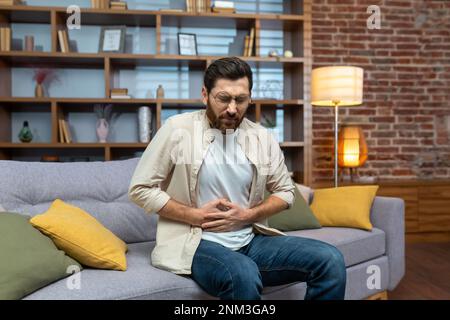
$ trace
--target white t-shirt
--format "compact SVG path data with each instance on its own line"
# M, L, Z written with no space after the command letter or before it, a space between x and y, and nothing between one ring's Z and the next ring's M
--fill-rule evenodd
M215 138L211 143L205 158L201 166L198 177L198 186L197 190L198 208L210 201L220 198L228 198L231 202L236 203L243 208L248 208L251 183L252 183L253 171L250 163L236 140L237 136L237 128L234 132L225 134L215 134ZM253 239L254 235L251 224L239 230L227 232L211 232L203 231L202 235L202 239L216 242L232 250L237 250L246 245Z

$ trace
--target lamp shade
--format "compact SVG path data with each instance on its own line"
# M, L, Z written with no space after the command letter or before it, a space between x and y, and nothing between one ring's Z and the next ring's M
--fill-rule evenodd
M362 104L363 98L363 69L359 67L347 66L330 66L328 67L322 67L312 70L311 89L311 104L317 106L335 106L336 103L339 106L356 106Z
M367 146L362 129L357 126L342 126L339 133L338 154L338 163L340 167L347 167L352 168L359 167L363 165L367 159L368 155L368 151Z

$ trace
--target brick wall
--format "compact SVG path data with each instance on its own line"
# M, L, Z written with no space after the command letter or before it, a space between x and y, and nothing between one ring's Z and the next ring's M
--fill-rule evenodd
M358 172L362 175L377 176L382 179L397 179L425 177L450 178L450 1L434 0L314 0L312 9L313 23L313 67L332 65L354 65L364 68L364 104L356 108L340 108L340 123L358 124L363 128L369 149L369 157L366 163ZM328 180L333 178L333 125L334 121L333 108L313 108L313 180ZM368 30L366 20L371 14L366 12L368 5L378 5L381 10L381 30Z

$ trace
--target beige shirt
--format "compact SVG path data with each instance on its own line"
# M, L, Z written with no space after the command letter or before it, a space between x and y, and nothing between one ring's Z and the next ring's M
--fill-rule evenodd
M216 134L221 134L218 130L210 128L205 110L172 116L158 131L145 150L134 172L128 191L129 199L146 210L149 214L159 212L171 198L190 207L197 207L196 190L199 170L208 149L209 144L214 140ZM263 202L265 188L274 195L282 199L291 207L294 200L294 186L284 161L284 156L277 141L264 127L244 118L239 127L237 141L252 165L253 171L249 202L249 207L254 207ZM152 266L178 274L191 274L191 267L194 254L201 240L202 232L201 227L196 227L159 216L156 235L156 245L151 255ZM252 224L254 232L269 235L285 235L284 233L267 225L267 218Z

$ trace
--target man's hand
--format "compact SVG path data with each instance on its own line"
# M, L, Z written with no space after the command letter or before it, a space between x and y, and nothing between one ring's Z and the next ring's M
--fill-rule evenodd
M215 213L221 212L222 207L223 208L224 204L227 200L224 198L219 198L221 199L216 199L208 202L201 207L196 209L194 209L194 214L193 223L192 225L199 227L200 227L206 222L211 221L211 219L208 219L209 215Z
M250 211L241 207L240 206L225 199L219 199L219 203L215 207L222 207L224 211L217 211L210 213L206 214L204 217L206 221L200 225L204 231L215 232L226 232L231 231L238 230L250 223Z

